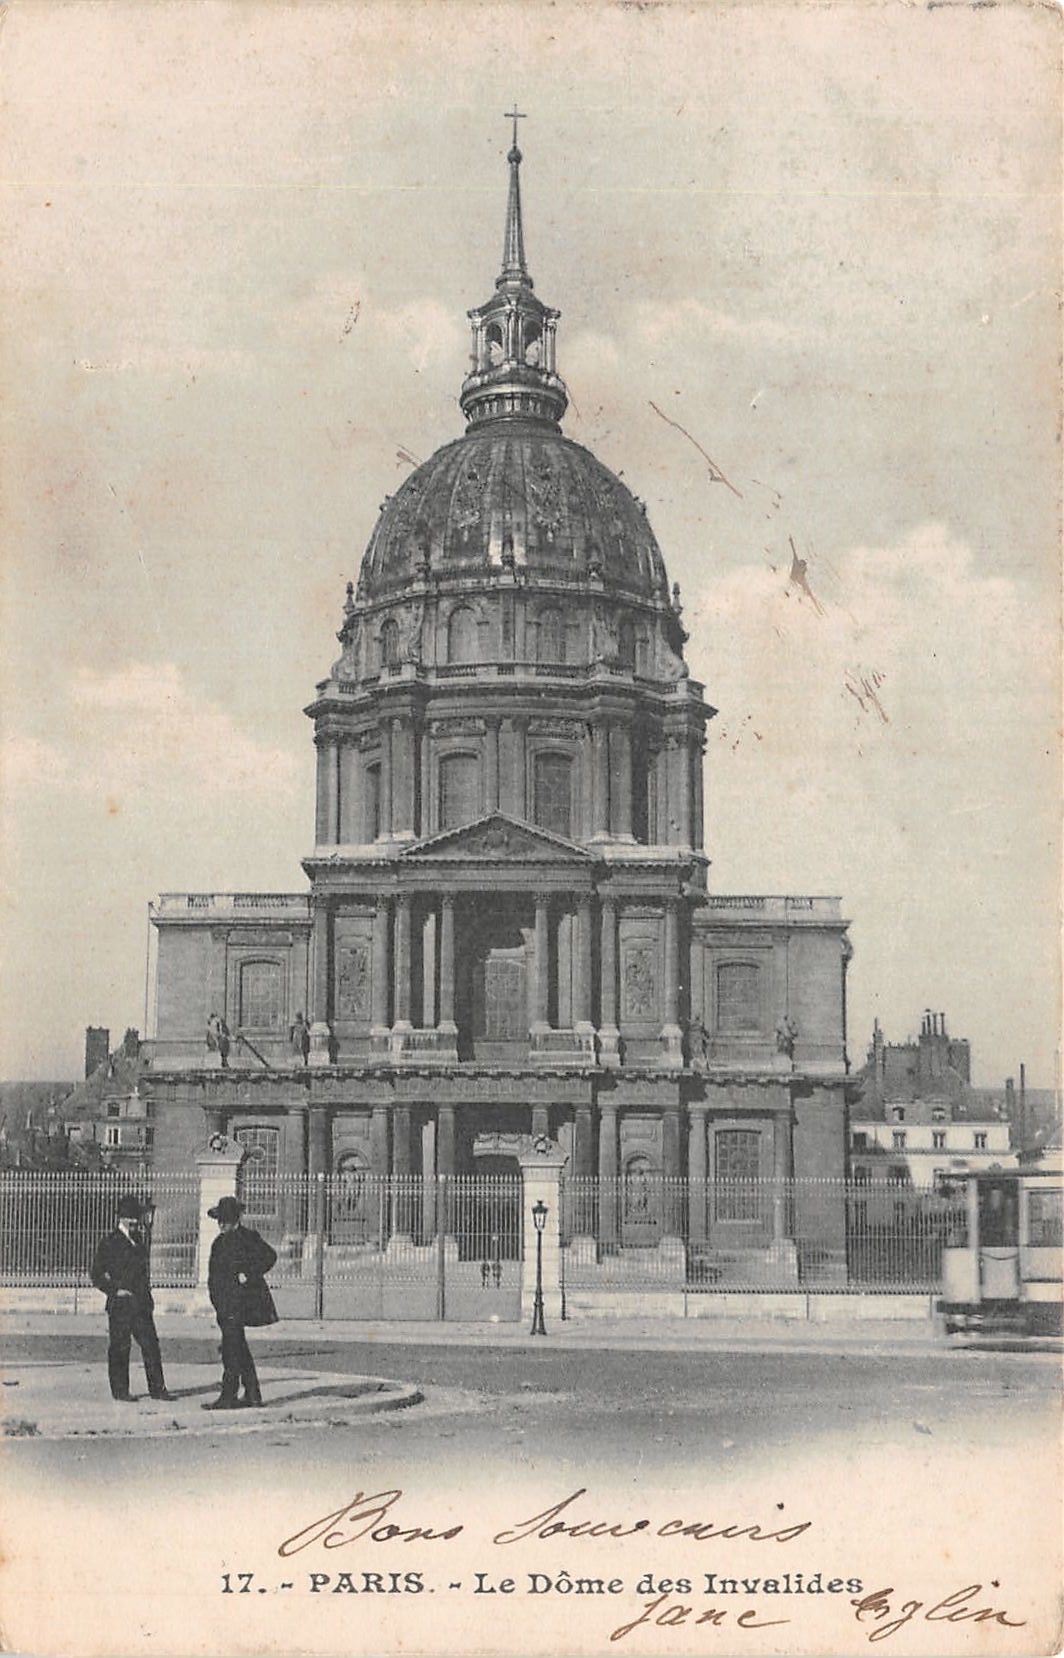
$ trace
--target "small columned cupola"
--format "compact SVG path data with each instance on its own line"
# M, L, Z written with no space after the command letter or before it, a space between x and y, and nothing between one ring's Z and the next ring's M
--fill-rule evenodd
M557 425L567 406L567 390L555 370L556 327L560 312L543 304L535 294L525 260L519 172L522 156L517 144L517 122L522 116L515 110L510 113L514 129L512 145L508 153L509 183L502 265L493 298L468 313L472 324L472 370L463 383L460 404L469 426L501 418L533 419Z

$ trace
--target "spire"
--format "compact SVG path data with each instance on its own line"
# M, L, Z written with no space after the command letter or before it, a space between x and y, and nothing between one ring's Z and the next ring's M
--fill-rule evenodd
M513 123L512 145L508 153L509 182L502 266L498 285L515 280L531 284L525 262L519 173L522 156L517 140L517 121L527 116L515 108L506 114Z
M565 412L568 394L555 368L555 338L559 312L543 303L533 291L533 283L526 267L520 189L521 152L517 143L517 122L526 117L516 107L506 114L513 124L512 143L507 155L509 179L502 266L492 299L468 312L472 327L471 371L463 382L460 404L470 426L501 418L524 418L556 424Z

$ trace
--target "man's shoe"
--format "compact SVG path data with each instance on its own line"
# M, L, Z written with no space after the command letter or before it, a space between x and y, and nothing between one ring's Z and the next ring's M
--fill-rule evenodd
M229 1399L220 1397L216 1400L204 1403L201 1407L204 1411L227 1410L234 1410L242 1408L242 1402L237 1398Z
M241 1406L248 1408L261 1408L264 1402L261 1396L253 1396L243 1395L238 1401Z
M174 1402L177 1396L165 1388L160 1391L151 1393L149 1397L153 1400L165 1402Z

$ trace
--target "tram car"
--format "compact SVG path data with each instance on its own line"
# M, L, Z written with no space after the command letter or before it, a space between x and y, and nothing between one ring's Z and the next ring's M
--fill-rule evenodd
M999 1331L1032 1335L1059 1335L1062 1331L1062 1202L1064 1183L1058 1153L1051 1168L1040 1164L1008 1170L994 1168L950 1176L951 1188L965 1195L965 1220L945 1245L942 1256L942 1293L937 1305L947 1333Z

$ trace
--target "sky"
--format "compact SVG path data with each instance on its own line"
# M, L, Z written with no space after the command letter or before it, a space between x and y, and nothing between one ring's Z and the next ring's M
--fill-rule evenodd
M520 100L526 247L538 294L562 311L557 360L572 397L565 425L642 498L683 601L690 667L715 709L706 758L707 848L714 892L839 894L851 923L850 1051L861 1062L874 1020L902 1041L932 1006L972 1042L975 1080L997 1085L1024 1060L1031 1085L1055 1084L1059 1035L1059 26L1051 8L879 5L325 4L7 0L0 29L0 187L6 234L0 264L4 391L0 770L3 889L0 1078L76 1076L87 1023L144 1028L147 902L161 891L300 889L313 835L313 730L301 712L335 656L341 605L385 495L463 425L456 401L468 354L467 308L490 297L501 251L510 106ZM808 586L790 581L793 540Z

